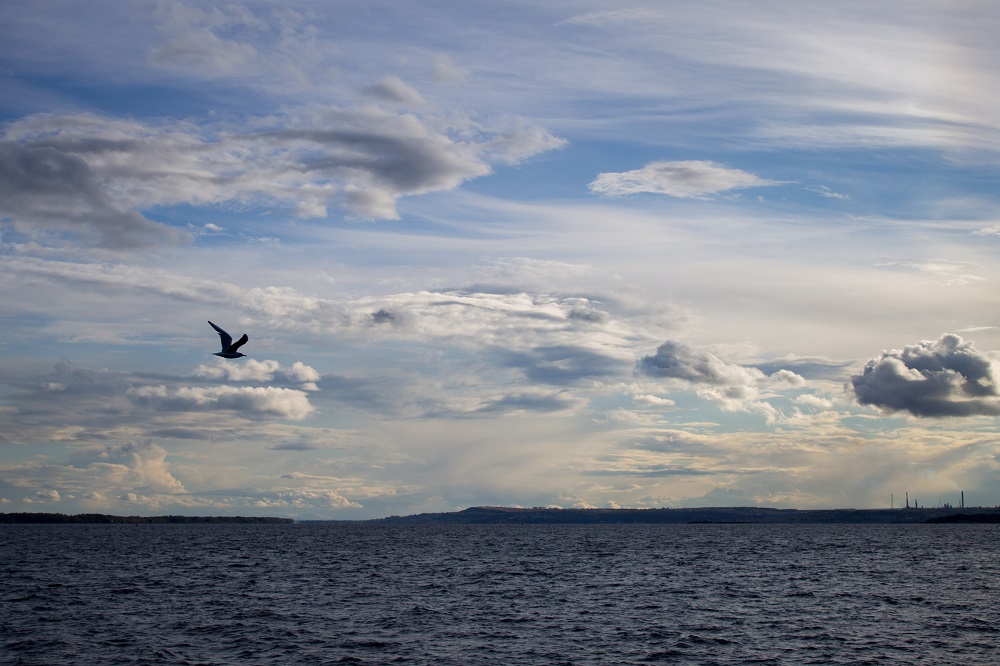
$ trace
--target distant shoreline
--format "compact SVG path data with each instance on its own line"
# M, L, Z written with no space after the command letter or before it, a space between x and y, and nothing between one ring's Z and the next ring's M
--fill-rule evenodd
M907 524L930 523L1000 523L1000 507L868 509L785 509L754 507L671 508L645 509L592 509L526 508L479 506L453 512L427 513L371 519L350 520L336 519L297 519L277 517L231 516L121 516L105 514L15 513L0 513L0 524L322 524L461 525L490 524L558 525L575 524Z
M547 508L472 507L461 511L446 513L426 513L408 516L394 516L365 522L375 522L393 524L730 524L735 523L758 524L895 524L937 522L1000 522L1000 507L871 509L784 509L753 507L674 508L650 509L569 509Z
M0 517L0 524L170 524L191 524L195 523L206 524L290 524L296 522L292 519L276 517L212 516L177 516L173 515L157 516L121 516L102 514L78 514L72 515L56 513L2 513Z

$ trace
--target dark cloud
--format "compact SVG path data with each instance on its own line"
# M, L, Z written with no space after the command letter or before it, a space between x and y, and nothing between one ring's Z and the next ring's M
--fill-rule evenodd
M10 218L21 231L28 232L37 228L53 231L68 231L93 239L98 246L116 250L178 242L181 236L169 227L150 221L138 212L122 209L108 196L100 179L83 158L46 145L26 145L10 141L0 141L0 215Z
M396 319L396 315L389 311L383 308L381 308L371 314L371 318L374 324L392 324Z
M854 392L859 403L893 411L907 411L916 416L937 417L983 415L1000 415L1000 394L993 362L958 335L946 334L936 341L923 341L900 350L891 350L869 360L862 373L851 378Z
M564 411L578 407L581 402L565 391L561 391L554 393L548 393L532 391L524 391L506 395L476 410L475 414L499 414L524 411L544 413Z
M607 323L610 319L610 315L606 312L592 308L586 308L581 307L574 308L568 313L567 318L571 320L587 322L587 323L602 324Z
M290 206L302 217L327 217L330 205L343 207L354 216L371 219L399 219L396 203L400 197L456 188L467 180L491 174L493 163L516 163L564 143L541 129L525 128L512 132L505 127L490 129L466 122L454 127L438 120L367 107L352 109L313 106L298 113L250 120L243 131L219 133L187 123L147 124L88 115L32 115L10 124L0 145L0 217L9 218L21 232L37 237L77 234L113 250L175 243L191 238L188 233L149 220L139 211L180 204L200 206L230 202L263 207ZM383 97L417 103L420 95L400 81L389 76L378 89Z
M321 147L324 152L321 156L301 156L300 167L309 172L317 172L341 178L367 176L372 182L388 189L396 196L426 192L437 189L451 189L467 179L485 175L492 170L479 157L473 147L456 143L442 135L431 134L423 129L393 124L377 126L330 130L288 130L277 133L276 137L281 140L303 141L315 148Z
M622 375L622 360L573 345L552 345L536 347L524 352L507 352L507 365L521 369L530 380L554 385L571 385L585 379ZM627 371L627 364L623 370Z
M290 442L282 443L269 447L272 450L299 451L310 451L319 449L320 447L305 441L298 441L294 442Z
M643 357L638 363L637 369L640 373L655 377L680 379L694 383L722 386L736 386L752 384L764 376L762 372L755 369L727 363L709 352L698 350L675 340L668 340L659 346L655 354Z

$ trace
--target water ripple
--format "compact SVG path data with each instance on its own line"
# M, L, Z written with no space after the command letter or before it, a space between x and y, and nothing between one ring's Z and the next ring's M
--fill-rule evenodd
M994 662L1000 614L996 599L1000 561L995 549L1000 525L789 526L753 525L401 526L350 524L330 525L0 525L0 662L25 665L154 664L652 664L965 664Z

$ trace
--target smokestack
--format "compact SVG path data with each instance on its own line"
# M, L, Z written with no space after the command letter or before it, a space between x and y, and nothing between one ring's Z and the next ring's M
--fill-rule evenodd
M908 491L906 491L906 507L907 509L910 508L909 502L908 499Z
M964 499L964 491L965 490L961 491L961 508L963 509L965 508Z

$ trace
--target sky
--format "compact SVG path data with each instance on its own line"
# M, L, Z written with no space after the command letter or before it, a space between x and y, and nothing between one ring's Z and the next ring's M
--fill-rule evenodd
M1000 506L1000 188L1000 6L993 2L650 2L439 0L423 2L7 0L0 9L0 512L286 516L303 519L364 519L479 506L872 508L910 504ZM215 357L221 342L208 320L249 341L236 361Z

